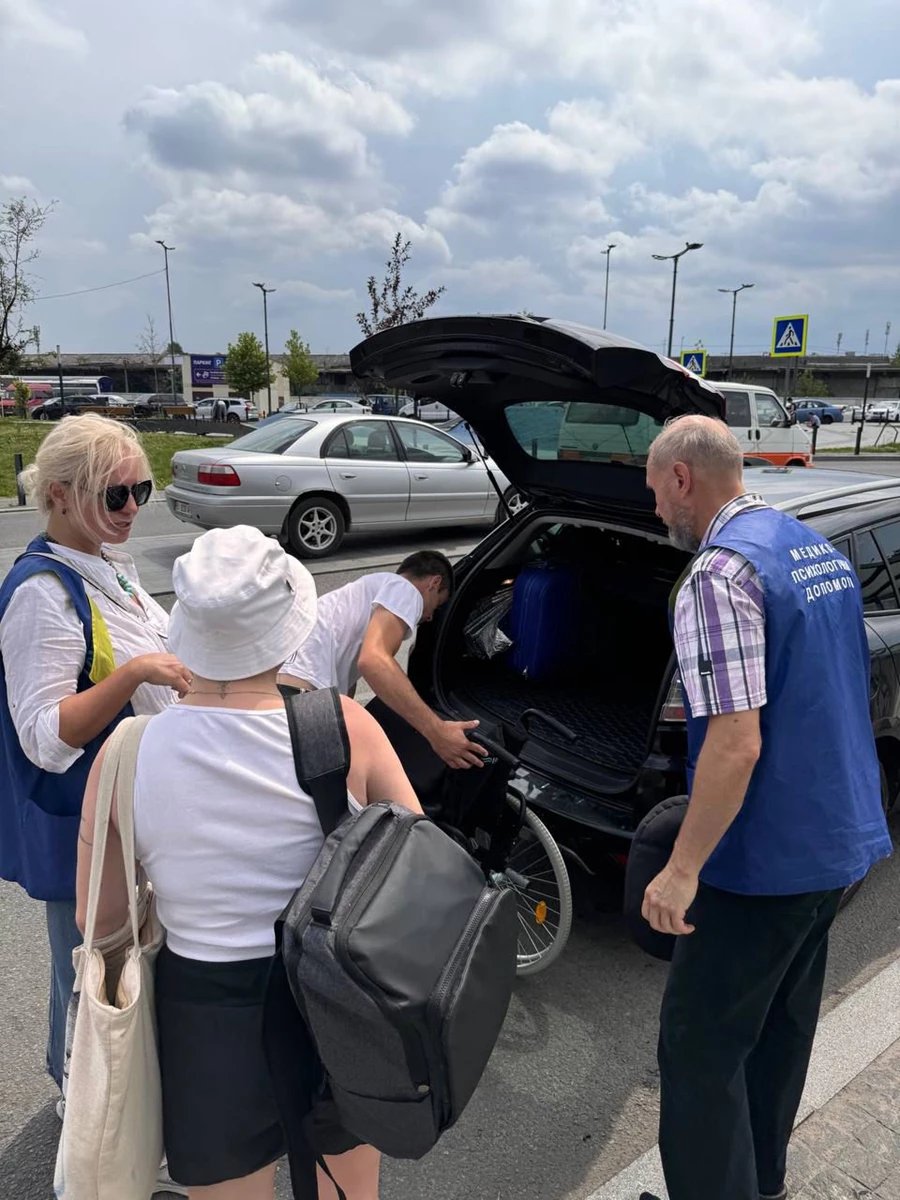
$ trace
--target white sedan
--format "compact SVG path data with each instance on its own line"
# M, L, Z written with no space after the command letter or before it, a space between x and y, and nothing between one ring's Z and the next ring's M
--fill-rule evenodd
M517 492L498 468L489 462L496 489L477 450L422 422L362 413L310 413L285 414L225 446L176 452L172 460L172 481L165 493L169 509L178 519L207 529L247 524L280 536L300 558L320 558L337 550L348 530L490 524L521 506Z

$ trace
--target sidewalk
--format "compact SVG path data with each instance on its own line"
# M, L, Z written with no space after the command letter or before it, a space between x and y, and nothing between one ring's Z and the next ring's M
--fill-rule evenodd
M790 1200L900 1200L900 955L821 1018L806 1083L789 1151L787 1181ZM644 1189L667 1200L658 1147L653 1147L590 1196L587 1200L635 1200Z
M900 1043L899 1039L858 1075L822 1108L814 1112L796 1128L792 1139L789 1158L788 1183L790 1200L898 1200L900 1196Z

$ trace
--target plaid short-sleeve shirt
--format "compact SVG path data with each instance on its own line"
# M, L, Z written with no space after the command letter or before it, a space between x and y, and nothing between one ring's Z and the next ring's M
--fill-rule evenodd
M767 506L758 495L744 494L727 503L713 519L703 539L701 546L677 595L674 612L674 640L683 690L694 716L710 716L761 708L766 704L764 603L762 587L754 566L740 553L708 546L727 523L740 512Z

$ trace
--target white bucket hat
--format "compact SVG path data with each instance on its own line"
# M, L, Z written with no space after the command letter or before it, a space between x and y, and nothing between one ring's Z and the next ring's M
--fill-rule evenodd
M256 675L283 663L309 635L316 621L317 599L314 579L303 565L287 555L275 540L248 526L211 530L196 538L190 551L176 560L173 569L173 586L177 599L170 615L168 649L196 673L211 680L234 680Z

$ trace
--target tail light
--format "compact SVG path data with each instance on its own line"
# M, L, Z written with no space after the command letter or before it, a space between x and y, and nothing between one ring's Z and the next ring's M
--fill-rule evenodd
M677 670L673 675L670 687L660 713L660 723L684 723L686 718L681 681Z
M198 468L198 483L203 484L228 487L235 487L240 486L241 482L239 475L232 466L224 464L209 464Z

